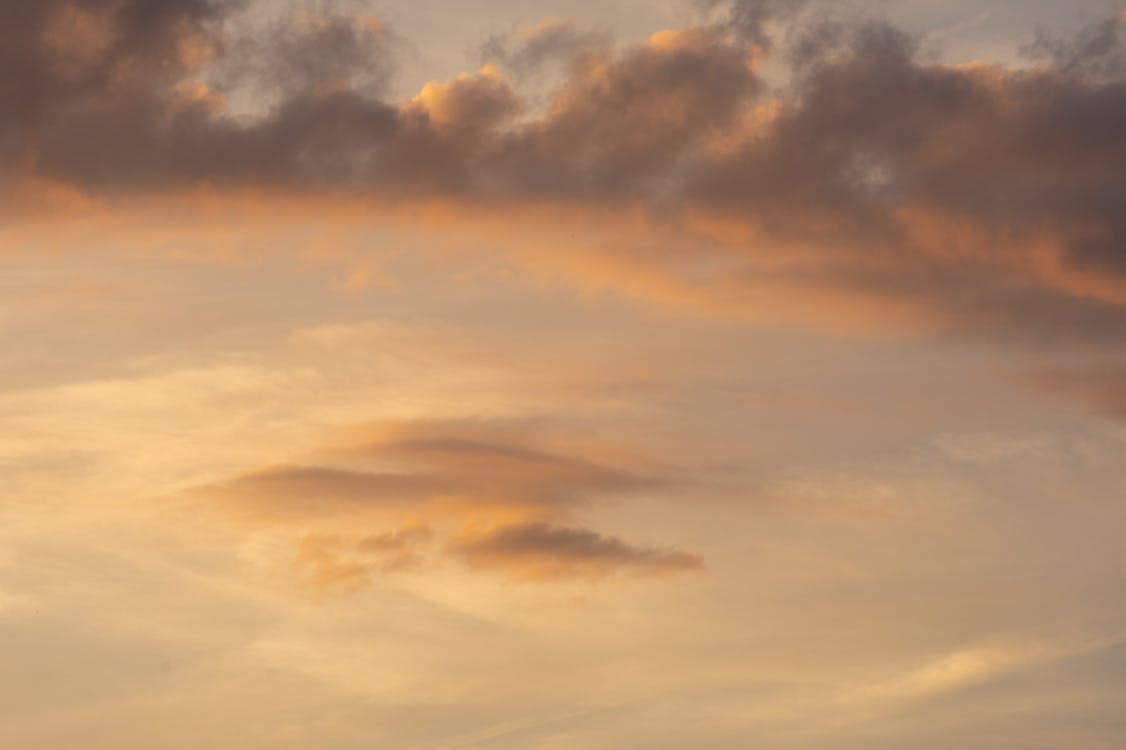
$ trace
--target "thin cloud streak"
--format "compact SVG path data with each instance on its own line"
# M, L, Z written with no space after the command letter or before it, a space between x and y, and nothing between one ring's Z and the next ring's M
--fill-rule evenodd
M695 570L702 567L702 560L697 556L678 551L634 546L614 537L608 537L584 528L556 527L543 523L528 523L501 527L478 533L470 532L454 539L450 546L451 551L465 558L471 567L487 570L498 569L518 579L545 580L574 577L600 577L619 569L655 574Z

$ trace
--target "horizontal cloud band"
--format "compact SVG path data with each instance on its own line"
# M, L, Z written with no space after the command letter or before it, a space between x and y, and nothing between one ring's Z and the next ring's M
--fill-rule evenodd
M819 305L807 297L878 299L880 310L909 310L946 325L996 335L1119 338L1126 329L1126 78L1120 15L1068 41L1040 40L1043 63L1019 69L923 62L911 37L877 20L830 24L812 14L798 15L786 51L792 85L769 94L756 66L776 46L764 26L773 12L795 12L801 3L717 2L695 27L658 33L643 43L613 47L602 37L555 25L515 42L488 45L501 65L536 65L560 56L568 72L542 112L532 112L501 69L491 64L397 102L385 94L397 41L387 26L368 16L304 15L249 36L237 32L237 4L215 0L48 0L0 8L0 161L9 197L54 184L105 197L210 189L364 196L375 206L437 200L518 222L524 209L644 214L645 243L666 245L636 261L693 280L718 252L731 261L722 304L737 310L753 298L796 298L798 306ZM230 101L249 92L259 100L250 114L235 112Z

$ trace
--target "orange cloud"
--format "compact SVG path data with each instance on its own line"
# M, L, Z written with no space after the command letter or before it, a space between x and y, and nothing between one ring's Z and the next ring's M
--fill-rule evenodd
M397 423L354 429L345 443L327 447L313 457L322 463L283 464L245 473L222 482L186 492L182 498L193 505L203 499L224 517L258 528L304 528L295 559L305 581L318 588L353 588L370 580L373 575L414 566L424 560L421 549L431 535L455 532L446 548L475 569L513 573L516 566L523 570L521 578L598 577L618 568L647 572L666 572L698 567L701 561L687 554L636 547L594 532L547 526L547 520L572 517L592 503L624 500L647 490L669 488L670 480L643 472L611 453L592 459L593 445L564 447L540 436L531 424L466 421ZM364 534L361 529L401 525L399 531ZM473 530L491 529L484 537Z
M598 578L620 570L649 574L665 574L696 570L702 568L702 560L694 555L678 551L635 546L614 537L605 536L584 528L551 526L545 523L526 523L496 527L483 532L465 532L451 540L449 549L466 560L471 567L483 570L494 570L517 579L537 580L571 578Z

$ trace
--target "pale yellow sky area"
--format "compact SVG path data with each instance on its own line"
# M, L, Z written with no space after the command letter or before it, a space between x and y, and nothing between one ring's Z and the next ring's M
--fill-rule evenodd
M1113 666L1122 656L1122 430L1008 377L1003 359L978 347L730 323L536 282L502 255L425 250L420 234L367 237L388 283L355 291L338 288L351 256L315 257L301 249L217 259L115 249L111 235L73 255L14 252L5 256L9 382L0 400L5 497L0 568L4 734L13 747L199 747L724 747L744 741L794 748L935 746L999 732L1029 747L1058 731L1100 748L1097 716L1111 717L1123 694ZM464 555L458 538L488 536L492 527L535 523L595 536L540 536L539 558L520 545L497 546L491 566Z

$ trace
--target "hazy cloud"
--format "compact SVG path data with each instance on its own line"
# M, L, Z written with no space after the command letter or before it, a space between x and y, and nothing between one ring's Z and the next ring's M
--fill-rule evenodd
M495 63L519 77L534 74L550 63L570 64L581 54L605 50L611 47L611 38L607 32L581 28L572 21L559 19L547 19L537 24L525 26L510 34L493 34L480 47L478 55L482 61Z
M704 13L713 17L720 26L728 29L742 41L766 47L772 46L773 40L767 25L771 22L788 19L798 13L809 0L696 0L696 3Z
M1058 69L1096 81L1121 83L1126 72L1126 9L1116 15L1085 28L1073 38L1062 38L1041 28L1036 39L1026 50L1031 56L1049 59Z

